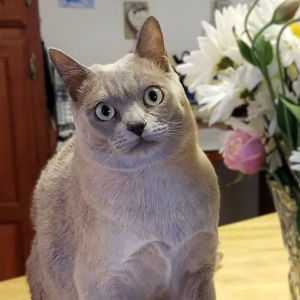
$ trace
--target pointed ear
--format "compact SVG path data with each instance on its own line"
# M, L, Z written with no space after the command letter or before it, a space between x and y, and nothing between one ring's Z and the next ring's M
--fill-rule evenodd
M153 17L149 17L145 22L139 34L137 45L135 50L135 54L142 58L146 58L154 62L162 69L167 72L170 71L170 65L168 60L167 53L165 49L163 35L158 21Z
M69 94L73 101L77 102L83 97L89 83L93 77L93 72L84 66L80 64L68 56L64 53L51 47L48 51L50 59L57 71L64 83Z

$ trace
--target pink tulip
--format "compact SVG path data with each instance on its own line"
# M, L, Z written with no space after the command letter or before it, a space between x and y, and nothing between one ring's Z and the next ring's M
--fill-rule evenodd
M223 153L224 162L227 167L232 170L236 170L241 172L245 174L253 174L260 170L260 168L264 165L265 157L265 153L264 148L261 142L261 136L252 136L245 132L241 130L236 130L228 137L225 143Z

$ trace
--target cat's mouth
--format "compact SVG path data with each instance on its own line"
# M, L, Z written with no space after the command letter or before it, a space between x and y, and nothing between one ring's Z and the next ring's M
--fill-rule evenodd
M141 138L139 140L135 141L130 149L130 152L135 151L141 151L151 148L157 144L159 142L155 141L152 141Z
M142 138L138 141L138 143L131 149L140 149L144 147L147 147L152 146L158 142L146 140Z

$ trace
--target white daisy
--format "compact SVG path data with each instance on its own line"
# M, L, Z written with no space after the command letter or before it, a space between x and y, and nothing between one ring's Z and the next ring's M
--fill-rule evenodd
M247 109L248 115L245 121L249 122L249 125L259 132L263 132L267 127L269 136L274 136L277 125L276 111L275 106L271 98L268 90L265 83L260 83L258 90L255 95L255 99L250 101Z
M289 67L294 61L296 65L298 70L300 70L300 58L299 54L300 50L300 28L299 24L296 23L291 25L285 30L281 40L280 47L281 60L284 67Z
M255 136L259 135L263 135L263 133L262 131L258 131L257 128L254 127L249 125L249 123L245 122L246 121L241 118L230 117L225 123L227 125L233 128L233 130L241 130L248 133L250 135Z
M293 95L292 93L292 97L291 101L292 100L296 103L298 103L298 99L300 98L300 73L299 75L298 73L296 78L292 83L292 89L294 93Z
M217 71L217 65L222 61L222 55L219 48L210 40L203 37L198 39L199 46L202 50L191 51L190 55L186 55L183 59L184 63L177 66L176 71L183 75L187 75L184 80L184 83L188 88L190 92L195 92L196 88L198 85L211 82Z
M216 29L207 22L201 22L204 28L208 38L212 39L219 47L222 53L225 57L229 57L234 62L242 63L243 61L242 57L237 46L235 37L233 33L233 29L235 29L236 34L240 35L244 30L244 20L247 14L248 10L248 6L239 4L235 7L231 6L223 8L222 13L218 10L215 11L215 17Z
M292 164L291 169L296 171L300 172L300 148L298 148L297 151L293 151L292 154L289 159L290 162L294 164L293 165Z
M243 60L239 52L233 33L233 27L236 27L237 32L242 32L242 25L247 12L247 6L238 4L235 8L231 6L222 10L222 12L217 10L215 13L216 28L205 22L202 23L206 36L198 38L199 50L193 51L183 59L184 63L176 67L176 70L183 75L186 75L184 84L189 88L190 92L194 92L199 84L208 84L213 79L220 69L225 69L228 67L232 66L233 62L241 63Z
M282 63L284 67L289 67L294 61L299 71L300 69L300 59L299 55L300 47L300 23L295 23L286 28L281 38L280 49L280 54ZM284 0L260 0L259 3L254 10L250 18L249 22L251 35L253 36L265 25L271 20L275 11L278 6L284 2ZM264 31L264 35L266 39L270 41L275 51L277 39L280 31L283 28L284 24L282 25L273 25ZM300 17L300 10L296 13L295 18Z
M240 99L244 97L243 94L248 91L252 91L258 84L262 80L262 76L258 68L242 66L235 70L230 68L227 73L218 76L219 82L214 85L200 85L196 90L196 98L199 104L204 106L201 110L214 110L210 119L210 125L220 121L224 121L228 120L236 106L240 105Z

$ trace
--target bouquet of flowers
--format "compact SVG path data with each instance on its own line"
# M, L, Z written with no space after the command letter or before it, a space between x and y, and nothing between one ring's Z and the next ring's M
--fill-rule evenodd
M202 110L211 110L210 125L220 122L230 125L233 130L226 133L221 151L226 166L230 169L239 171L238 180L246 174L253 174L261 170L267 171L269 182L274 183L286 193L292 201L293 210L296 214L298 233L300 233L300 166L300 8L300 0L256 0L250 8L246 5L231 6L215 13L215 27L206 22L202 22L206 35L198 38L199 50L193 51L189 55L184 57L184 63L177 66L177 71L185 76L184 84L193 92ZM234 111L239 107L244 107L244 114L238 118L233 116Z

